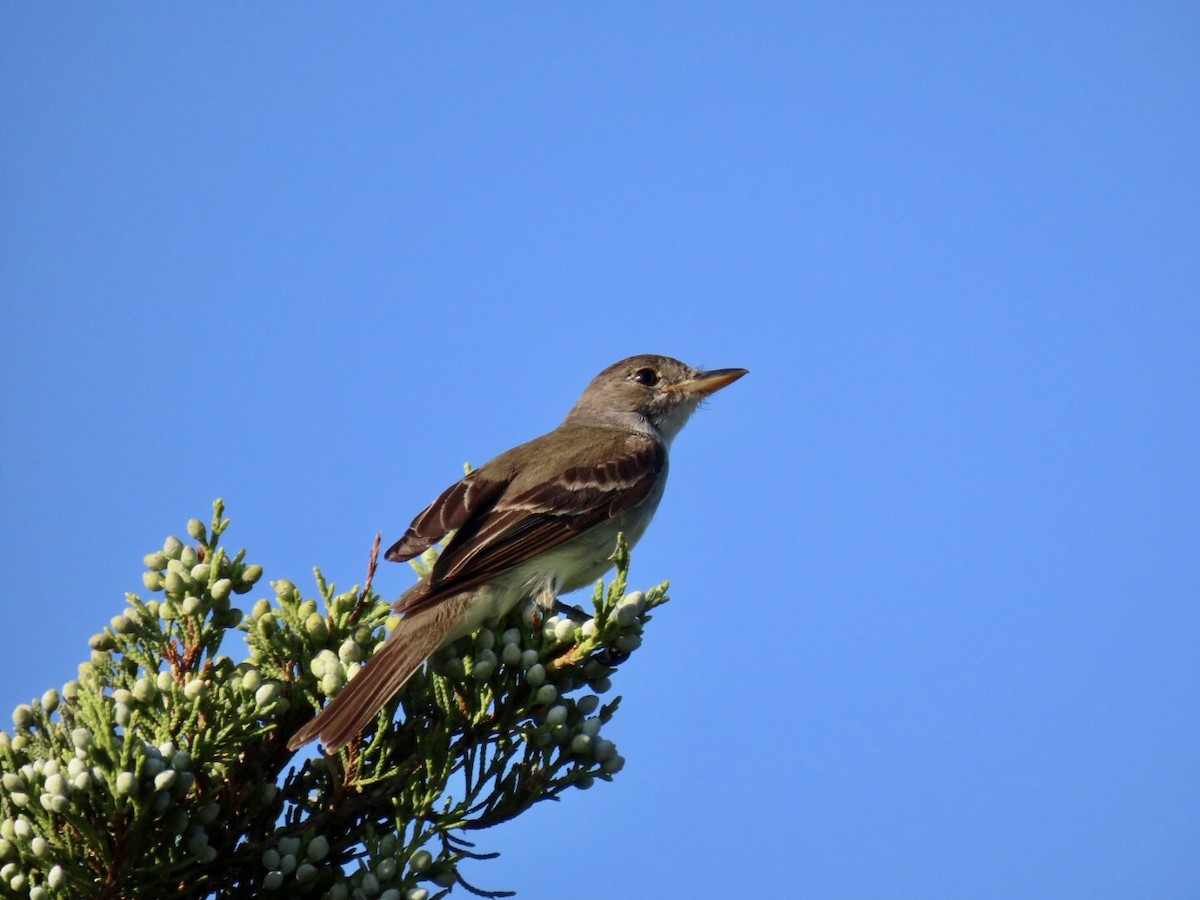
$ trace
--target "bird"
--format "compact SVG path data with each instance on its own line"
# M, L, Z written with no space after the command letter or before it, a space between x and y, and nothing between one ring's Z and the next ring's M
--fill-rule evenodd
M404 535L387 550L385 559L398 562L413 559L452 533L429 572L400 596L392 608L402 617L378 650L316 716L295 732L286 745L294 751L318 737L328 753L336 753L356 738L434 652L453 641L499 619L523 601L532 600L545 609L553 608L559 596L593 583L610 568L619 533L631 548L645 531L663 495L668 473L668 451L673 441L702 400L747 374L744 368L700 370L671 357L647 354L628 357L604 369L591 381L558 428L500 454L453 484L415 517Z

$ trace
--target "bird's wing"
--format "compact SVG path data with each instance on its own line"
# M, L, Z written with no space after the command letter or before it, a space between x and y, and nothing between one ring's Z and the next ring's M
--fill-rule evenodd
M599 523L640 504L652 490L666 462L666 448L647 435L628 434L609 461L598 465L581 465L566 468L550 479L503 494L485 513L463 521L431 571L427 588L396 608L401 613L425 607L458 592L482 584L517 565L559 545Z
M481 477L480 470L475 470L448 488L415 518L404 535L385 552L385 559L397 562L406 561L422 553L447 534L474 519L481 519L490 511L507 486L507 481Z

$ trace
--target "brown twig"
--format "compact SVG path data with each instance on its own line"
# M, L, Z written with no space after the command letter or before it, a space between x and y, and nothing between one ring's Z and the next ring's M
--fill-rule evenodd
M381 541L381 532L377 531L371 551L366 579L350 615L350 622L356 622L361 614L367 598L371 590L374 575L376 571Z

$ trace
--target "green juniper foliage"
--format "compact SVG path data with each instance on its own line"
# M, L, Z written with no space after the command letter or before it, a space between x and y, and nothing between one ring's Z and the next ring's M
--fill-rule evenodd
M253 589L263 570L218 546L228 523L217 500L211 526L193 518L187 528L193 544L172 537L145 558L148 600L127 594L127 608L91 640L92 654L73 681L14 711L14 733L0 733L0 895L31 898L292 897L415 899L443 897L457 886L485 897L509 893L481 891L463 879L462 863L485 858L464 835L517 816L537 802L614 777L625 762L600 729L613 717L619 698L603 703L615 665L638 647L650 610L666 601L665 584L645 593L624 593L629 552L618 545L614 581L596 586L590 618L543 617L530 607L437 653L365 734L337 757L292 758L286 739L353 675L384 638L391 608L369 588L339 593L316 572L319 600L305 598L290 580L274 581L274 599L259 599L246 616L231 600ZM248 658L238 663L220 650L233 629L243 631ZM435 555L425 554L416 568L431 566Z

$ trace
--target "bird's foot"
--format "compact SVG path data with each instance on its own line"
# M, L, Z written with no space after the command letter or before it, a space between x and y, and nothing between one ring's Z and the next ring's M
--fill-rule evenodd
M588 621L591 617L578 606L567 605L561 601L556 600L554 606L554 611L559 614L563 615L578 624Z
M610 647L606 647L597 651L593 657L600 664L607 667L614 668L625 661L631 656L630 652Z

